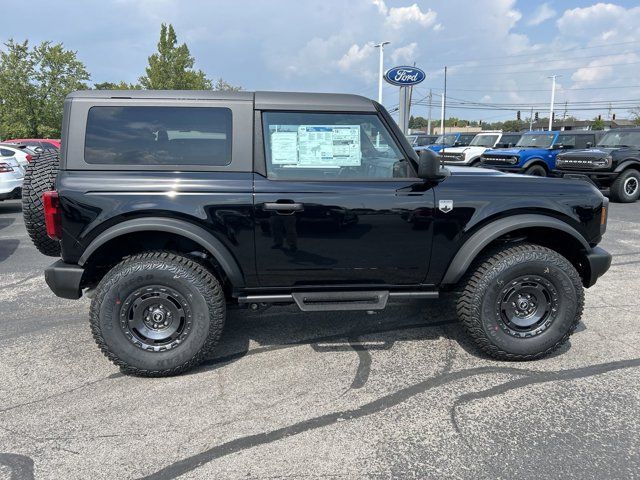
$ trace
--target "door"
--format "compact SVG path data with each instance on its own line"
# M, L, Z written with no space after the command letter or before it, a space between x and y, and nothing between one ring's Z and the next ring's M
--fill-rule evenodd
M413 285L421 283L427 274L432 240L434 197L432 186L417 178L410 162L406 159L382 120L375 114L286 112L263 112L262 117L266 176L256 175L254 183L254 198L256 261L259 282L262 287L286 287L306 285Z

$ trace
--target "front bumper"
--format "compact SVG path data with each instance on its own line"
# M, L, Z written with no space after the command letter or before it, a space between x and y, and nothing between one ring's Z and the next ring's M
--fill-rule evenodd
M589 265L589 273L588 278L584 278L584 283L586 288L593 286L596 282L609 268L611 264L612 258L611 254L599 247L595 247L585 256Z
M80 287L84 269L76 264L69 264L59 260L45 269L45 281L56 296L69 299L78 299L83 295Z
M21 197L22 190L21 187L16 187L12 189L12 190L0 192L0 200L2 200L17 199Z
M551 176L563 178L582 180L593 184L600 189L603 190L607 189L619 174L620 173L615 172L580 170L564 170L554 169Z

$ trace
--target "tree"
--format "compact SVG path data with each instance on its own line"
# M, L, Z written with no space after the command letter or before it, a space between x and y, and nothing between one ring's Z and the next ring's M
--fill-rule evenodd
M98 83L94 84L94 89L99 90L138 90L142 89L141 85L137 84L130 84L124 81L121 81L117 83L111 82L106 82Z
M591 124L591 129L594 130L604 130L605 126L605 122L599 117L595 117L592 123Z
M409 128L416 129L420 129L427 128L428 124L428 120L421 116L416 116L418 117L411 116L409 122Z
M640 125L640 106L638 106L630 110L631 116L632 114L632 119L635 123L636 125Z
M241 89L243 88L239 86L235 86L227 82L221 78L219 78L216 82L214 86L214 90L219 91L235 92L243 90Z
M195 62L186 44L178 45L176 34L172 25L163 24L161 25L160 38L158 45L158 52L151 55L148 59L149 64L146 70L146 74L138 79L144 89L167 89L208 90L212 88L212 82L208 79L203 71L193 69Z
M76 52L64 49L63 45L44 42L30 49L27 39L21 43L17 43L10 39L5 45L6 51L0 51L0 137L60 137L64 98L72 91L86 88L85 81L89 80L90 76L82 62L78 60Z

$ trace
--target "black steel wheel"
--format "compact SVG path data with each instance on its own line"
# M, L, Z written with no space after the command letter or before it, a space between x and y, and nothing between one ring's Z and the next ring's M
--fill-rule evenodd
M194 259L171 252L152 252L132 256L122 261L108 272L98 285L90 308L90 319L93 336L103 353L126 373L144 376L167 376L181 373L199 364L218 342L224 326L226 301L220 284L208 268Z
M503 360L532 360L548 355L566 342L580 320L584 302L584 296L581 278L572 264L560 254L545 247L526 243L513 246L498 248L477 259L461 283L462 290L457 302L457 314L466 331L482 351L495 358Z

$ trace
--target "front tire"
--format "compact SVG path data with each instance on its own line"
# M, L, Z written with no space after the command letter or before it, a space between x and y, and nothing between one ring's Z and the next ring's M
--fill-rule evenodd
M457 302L457 314L464 328L480 349L491 357L501 360L532 360L541 358L549 354L566 342L577 326L581 318L584 302L583 286L579 274L568 260L553 250L535 244L521 244L492 251L479 260L463 282L463 290Z
M547 175L547 170L541 165L533 165L531 166L525 170L524 174L526 175L533 176L546 177Z
M192 368L199 364L218 342L223 329L225 318L225 298L219 282L209 270L199 263L182 255L164 251L139 254L125 259L109 271L98 285L90 309L90 322L94 339L104 354L125 373L152 377L176 375Z
M640 196L640 172L636 170L630 169L622 172L611 185L611 196L614 201L622 203L631 203L636 201Z

